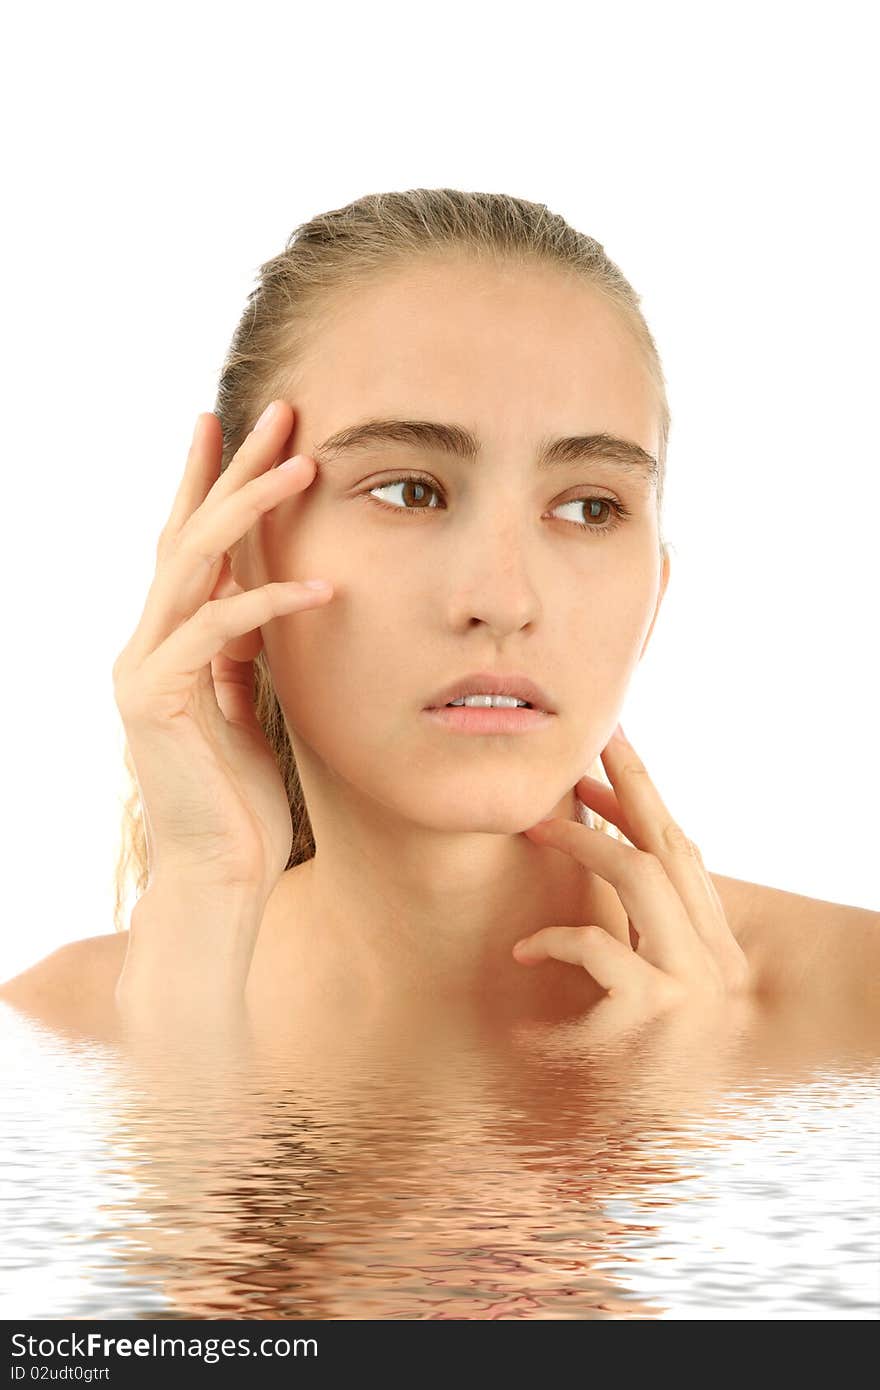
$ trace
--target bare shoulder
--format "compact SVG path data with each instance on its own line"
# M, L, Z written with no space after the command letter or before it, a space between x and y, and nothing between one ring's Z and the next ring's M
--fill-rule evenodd
M21 973L0 985L0 1001L47 1023L91 1031L95 1022L110 1016L114 1008L115 987L126 953L129 934L127 930L77 940L63 945Z
M843 1006L880 1005L880 911L815 898L770 886L735 879L710 873L732 929L755 972L760 993L777 997L796 993L800 998L820 995L828 1002Z

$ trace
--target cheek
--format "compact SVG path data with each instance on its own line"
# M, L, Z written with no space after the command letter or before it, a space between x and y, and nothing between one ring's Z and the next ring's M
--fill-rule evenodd
M311 496L307 491L266 514L261 520L258 541L258 547L262 557L265 574L270 581L284 581L308 577L331 577L329 567L335 547L328 547L328 526L317 496Z
M265 650L275 689L291 732L325 766L342 779L409 817L419 813L419 784L414 774L424 753L420 720L422 704L443 673L434 674L418 641L418 612L394 598L388 603L371 590L371 602L358 601L358 586L352 582L334 613L332 598L323 609L278 618L264 633Z
M559 640L563 646L574 641L587 662L614 669L629 665L630 660L637 661L654 613L655 597L646 585L599 585L584 583L579 599L569 608L566 625L568 636L561 632Z
M307 488L265 516L264 523L276 532L278 544L293 541L299 546L309 544L312 540L334 552L352 545L368 544L379 539L370 528L371 519L375 524L376 514L383 515L382 510L363 495L357 495L356 484L321 482L317 476Z
M418 605L414 606L406 590L366 581L363 574L376 571L354 569L351 555L333 568L334 596L321 608L285 615L263 628L264 645L275 688L289 721L304 733L329 725L341 732L345 728L364 731L368 725L380 729L393 720L396 709L411 702L426 680L424 650L420 658ZM330 573L327 566L315 574Z

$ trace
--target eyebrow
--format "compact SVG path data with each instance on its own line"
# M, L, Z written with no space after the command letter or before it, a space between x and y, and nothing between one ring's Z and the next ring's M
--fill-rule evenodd
M341 429L328 437L311 455L319 463L333 463L345 455L380 444L402 444L442 452L466 461L478 462L481 449L480 439L471 431L459 425L416 419L375 419ZM634 442L605 432L546 439L540 442L536 465L541 470L574 463L604 463L626 472L642 475L656 488L659 480L659 464L656 458Z

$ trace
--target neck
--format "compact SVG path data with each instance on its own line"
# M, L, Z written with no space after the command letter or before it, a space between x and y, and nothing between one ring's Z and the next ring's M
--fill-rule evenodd
M332 794L308 798L317 847L315 857L288 875L295 884L295 914L287 913L313 998L344 1000L347 1006L394 1014L399 1008L464 1012L483 1019L563 1019L582 1012L604 994L581 967L551 960L529 967L516 962L510 951L516 941L547 925L609 924L609 887L565 853L535 845L521 834L445 832L406 821L338 786ZM577 803L571 790L551 814L577 820Z

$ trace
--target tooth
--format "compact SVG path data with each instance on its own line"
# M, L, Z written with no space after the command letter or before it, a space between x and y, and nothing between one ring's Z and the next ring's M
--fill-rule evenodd
M528 702L522 701L517 697L499 695L495 696L489 695L473 695L471 696L460 697L456 700L447 703L452 707L511 708L526 707Z

